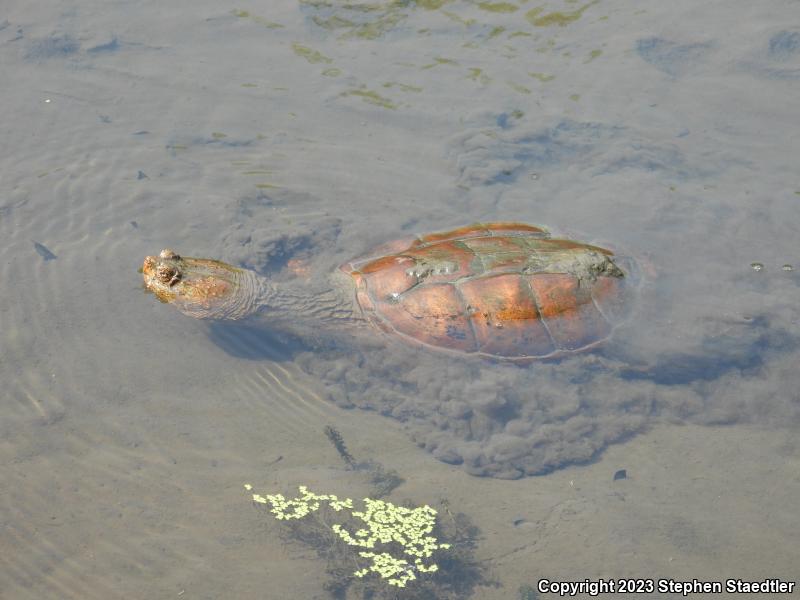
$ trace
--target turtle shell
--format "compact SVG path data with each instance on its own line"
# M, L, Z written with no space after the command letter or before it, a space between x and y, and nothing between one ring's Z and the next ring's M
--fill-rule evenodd
M411 341L435 348L521 362L557 356L590 348L605 340L624 316L631 286L628 274L619 267L612 251L569 239L553 239L546 229L521 223L485 223L388 243L340 267L355 281L357 303L365 315L382 329Z

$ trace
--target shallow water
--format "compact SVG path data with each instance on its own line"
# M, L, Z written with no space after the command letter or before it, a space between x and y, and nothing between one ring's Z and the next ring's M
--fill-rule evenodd
M217 3L103 3L86 0L70 4L6 2L0 10L0 66L4 119L0 156L0 481L0 597L324 598L325 566L307 547L282 541L275 521L251 505L242 483L290 495L298 484L356 499L372 492L362 473L347 469L322 431L327 424L340 431L353 455L397 470L405 480L389 499L447 504L468 516L482 532L476 552L489 574L474 598L516 598L518 587L539 581L623 577L716 580L796 577L800 451L797 439L800 276L796 100L800 78L800 35L797 3L692 2L485 3L451 0L363 4L300 2L221 6ZM639 304L608 345L596 352L523 368L419 351L362 329L308 337L308 322L298 322L298 338L268 329L233 329L188 319L143 293L138 269L144 257L165 247L247 266L279 280L322 285L335 266L386 240L492 219L536 223L636 258L642 270Z

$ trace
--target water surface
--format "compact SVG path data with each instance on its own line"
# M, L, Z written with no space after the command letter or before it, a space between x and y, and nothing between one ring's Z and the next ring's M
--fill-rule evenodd
M0 598L251 598L326 597L324 566L309 549L283 542L271 518L251 506L242 483L291 494L299 483L353 498L371 493L362 475L346 469L322 431L327 424L339 429L353 454L397 470L406 479L390 499L447 503L468 515L483 533L476 553L497 584L475 587L473 598L514 598L520 585L551 579L627 577L790 579L797 573L798 359L800 280L796 101L800 76L800 12L794 2L526 2L414 1L365 4L307 1L264 4L81 2L5 3L0 12L0 66L4 119L0 157L0 480ZM143 293L137 270L144 256L168 246L188 255L216 257L297 284L289 260L300 260L316 286L339 264L386 240L495 219L540 224L636 258L642 270L639 304L603 351L523 368L421 352L359 329L318 342L257 330L231 330L188 319Z

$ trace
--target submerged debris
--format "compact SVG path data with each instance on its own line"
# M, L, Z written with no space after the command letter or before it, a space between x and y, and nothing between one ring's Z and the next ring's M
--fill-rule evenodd
M342 459L351 468L355 468L355 461L353 457L349 452L339 431L329 425L324 428L324 432L327 437L334 446Z
M378 462L371 460L363 462L356 462L353 456L349 452L339 431L329 425L324 428L325 435L334 446L348 468L368 473L370 483L373 487L375 497L380 498L386 496L403 483L404 479L393 469L386 469Z
M39 242L33 241L35 250L45 261L51 260L57 258L57 256L45 246Z

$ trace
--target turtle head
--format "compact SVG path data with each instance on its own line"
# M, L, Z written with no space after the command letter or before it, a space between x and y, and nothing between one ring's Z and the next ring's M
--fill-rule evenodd
M197 318L238 319L255 312L258 304L258 280L256 275L249 271L237 268L220 261L199 258L183 257L169 249L165 249L157 256L147 256L144 261L142 271L146 290L152 293L162 302L174 305L185 314Z

